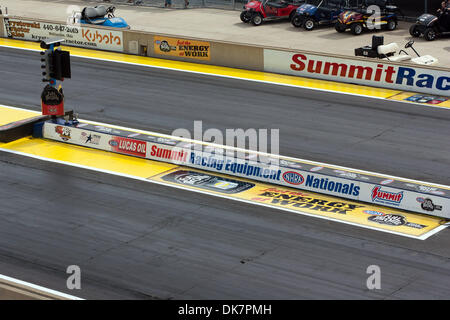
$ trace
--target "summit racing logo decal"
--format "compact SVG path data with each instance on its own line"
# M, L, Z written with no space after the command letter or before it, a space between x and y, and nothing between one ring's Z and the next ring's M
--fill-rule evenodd
M312 59L303 54L294 54L292 57L292 63L289 68L294 71L298 71L309 74L320 74L349 79L354 79L412 87L435 89L448 92L450 89L450 77L446 76L433 75L430 71L423 69L395 66L380 64L355 64L356 61L346 61L343 59L335 59L337 62L332 59L328 59L325 57L315 56ZM430 73L419 73L419 71L430 72Z
M284 173L283 172L282 178L283 176L283 180L290 184L297 185L301 185L304 181L304 179L302 175L296 172L292 171L288 171Z
M385 204L396 205L400 205L403 199L403 191L396 193L382 190L382 187L378 186L377 186L372 189L372 195L371 193L372 201L373 202L375 202Z
M330 201L312 197L309 195L298 192L284 192L275 188L269 188L257 196L262 197L266 197L271 199L271 204L275 204L284 207L288 207L305 209L329 213L346 214L358 208L361 208L365 206L339 201Z
M392 65L382 62L355 60L315 54L295 53L269 49L264 49L264 71L269 72L288 74L296 76L304 76L319 79L338 81L349 83L373 85L380 87L425 93L429 95L448 96L450 92L450 72L425 68L418 66L406 66Z

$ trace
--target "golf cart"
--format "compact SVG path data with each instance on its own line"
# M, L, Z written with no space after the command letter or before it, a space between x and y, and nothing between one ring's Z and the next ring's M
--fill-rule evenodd
M305 0L275 0L271 1L267 0L263 0L261 1L251 1L247 3L244 7L245 10L241 12L240 17L241 21L245 23L251 22L253 25L257 26L261 25L265 21L269 20L284 19L291 19L295 13L295 11Z
M339 14L345 10L349 10L351 6L350 2L357 2L354 0L308 0L306 3L301 5L296 11L296 13L290 22L296 27L304 27L305 30L309 31L313 30L316 26L321 25L331 25L335 23Z
M75 23L88 24L99 25L103 26L108 27L120 28L129 29L130 27L123 18L115 17L114 15L115 9L114 5L107 8L102 5L93 7L86 7L80 12L76 12L73 17Z
M438 13L438 16L430 14L423 14L417 19L416 23L411 26L409 30L410 34L414 37L420 37L422 34L426 40L430 41L435 40L437 36L444 35L450 35L450 3L447 3L446 7Z
M417 52L413 46L415 40L411 40L406 43L404 47L406 49L411 49L418 57L414 57L410 55L404 50L399 48L398 44L394 42L384 45L384 36L375 36L375 34L372 38L372 45L370 45L358 48L355 49L355 56L361 56L386 60L394 62L409 62L422 65L435 65L438 63L438 59L430 55L421 55Z
M354 35L360 35L365 30L371 30L380 29L382 26L389 31L396 29L398 22L397 15L400 11L398 7L393 4L392 0L365 0L361 9L345 11L340 14L336 23L335 26L336 31L341 33L346 31L349 28ZM375 6L380 9L379 18L375 16L376 12L373 7Z

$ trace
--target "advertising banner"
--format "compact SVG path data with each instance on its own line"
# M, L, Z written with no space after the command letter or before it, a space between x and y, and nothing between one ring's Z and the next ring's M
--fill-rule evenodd
M450 96L450 72L429 69L418 66L401 66L389 64L382 60L371 60L365 61L310 54L264 49L264 71L327 80L394 89L408 91L419 92L444 96Z
M198 60L210 60L210 43L201 41L182 39L166 37L158 36L154 36L154 53L162 55L177 56L177 57L190 58Z
M394 209L329 196L311 192L284 187L252 182L245 179L235 178L203 171L194 170L188 170L184 168L175 168L167 172L167 171L148 179L194 189L202 190L232 198L241 199L255 203L288 211L335 220L373 229L387 231L403 235L424 239L442 227L446 220L435 217L410 213Z
M372 204L412 211L442 217L450 218L450 191L446 189L393 179L387 176L362 174L348 171L335 169L298 162L280 160L279 165L270 164L238 157L235 153L221 152L217 148L212 150L207 148L195 150L193 143L109 128L79 123L78 127L67 126L46 122L44 126L43 137L55 140L128 155L180 165L203 170L210 172L304 190ZM205 178L201 176L187 175L182 181L200 185ZM219 184L225 189L233 186L240 187L236 182L230 179ZM207 183L202 185L206 187L212 187Z
M39 41L51 38L65 38L64 45L74 46L95 49L123 52L123 33L119 31L93 28L88 26L80 25L71 25L50 23L10 18L5 18L4 23L9 25L9 32L8 37L15 39L26 40ZM4 30L8 30L7 26Z

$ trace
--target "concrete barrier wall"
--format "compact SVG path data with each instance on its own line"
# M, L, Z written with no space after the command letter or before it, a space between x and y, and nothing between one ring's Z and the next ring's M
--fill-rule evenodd
M337 169L322 164L290 159L291 160L263 155L255 151L249 151L243 154L238 149L230 147L224 148L190 140L180 140L176 137L170 138L162 138L155 135L136 134L131 131L115 129L84 123L80 123L75 126L65 124L63 120L58 124L47 121L35 125L33 132L34 136L111 152L133 156L145 159L155 160L243 178L247 179L335 196L348 199L442 217L450 219L450 195L449 190L439 186L423 185L419 182L400 179L386 175L376 174L371 175L353 170Z
M135 31L124 31L124 52L134 54L145 55L152 57L182 61L237 68L241 68L251 70L263 71L264 66L263 55L263 47L250 46L229 42L222 42L205 39L178 37L166 34L159 34ZM189 57L177 55L170 51L165 53L158 49L160 45L159 41L164 41L173 42L178 41L183 42L188 42L190 46L202 45L209 47L208 53L208 57Z
M320 53L241 44L230 42L193 38L177 37L172 35L151 33L132 30L113 30L98 26L83 25L74 41L68 39L69 45L161 58L205 64L259 71L263 71L351 83L445 96L450 96L450 68L431 66L425 66L404 62L398 63L382 60L340 55L333 55ZM357 75L353 77L341 76L339 68L335 66L336 72L328 70L332 76L326 72L317 73L311 72L292 72L291 64L295 63L293 58L300 55L314 58L316 62L320 60L330 68L335 64L346 64L346 68L370 68L374 74L372 79L367 80L365 76L358 79ZM17 39L32 40L37 38L29 36L35 32L39 37L49 32L41 29L47 27L71 28L63 22L58 22L41 19L30 19L19 17L7 17L11 20L22 21L27 23L40 22L40 28L30 29L29 34L24 37L12 36ZM390 82L388 75L389 71L394 69L395 81ZM379 81L376 71L382 68L380 76L384 81ZM6 36L3 23L1 23L2 36ZM67 38L75 34L67 33ZM397 77L402 73L404 77ZM415 78L409 77L412 73ZM51 36L56 34L52 31Z

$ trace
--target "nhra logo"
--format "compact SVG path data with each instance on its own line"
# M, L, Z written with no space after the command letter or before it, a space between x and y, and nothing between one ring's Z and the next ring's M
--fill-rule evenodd
M288 171L284 173L283 173L282 177L287 183L295 185L299 185L303 183L304 181L304 179L302 175L296 172L292 171Z
M376 202L393 204L398 205L400 204L403 198L403 191L396 193L387 191L383 191L381 187L377 186L373 188L372 193L372 202Z
M364 210L363 212L370 215L376 215L381 216L385 214L382 212L371 210Z

